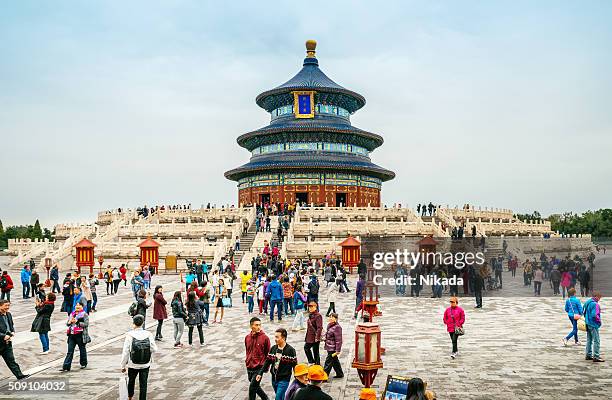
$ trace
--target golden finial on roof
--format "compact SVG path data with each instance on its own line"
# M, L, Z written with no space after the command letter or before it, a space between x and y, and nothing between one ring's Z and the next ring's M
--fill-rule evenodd
M316 58L315 53L317 43L316 40L313 40L311 39L306 41L306 45L307 55L308 58Z

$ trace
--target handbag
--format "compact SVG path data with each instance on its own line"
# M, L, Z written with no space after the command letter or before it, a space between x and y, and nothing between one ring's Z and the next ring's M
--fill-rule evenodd
M582 319L582 316L580 314L576 314L574 310L573 303L569 298L568 300L570 303L571 308L574 320L578 320Z
M454 333L459 336L461 336L465 334L465 331L463 327L455 326ZM451 309L451 316L453 320L454 325L455 323L455 319Z
M128 379L127 374L122 374L120 378L119 379L119 400L128 400Z
M229 297L223 297L222 299L222 303L223 307L231 307L231 302Z

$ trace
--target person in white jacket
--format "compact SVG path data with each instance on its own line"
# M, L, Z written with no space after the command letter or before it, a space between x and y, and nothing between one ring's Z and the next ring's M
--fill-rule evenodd
M332 312L336 314L335 304L337 297L339 289L339 285L341 281L340 279L335 279L337 280L333 281L329 287L327 294L327 298L329 305L326 315L328 317Z
M133 317L134 329L127 332L123 347L121 366L122 372L128 372L128 399L132 400L134 395L136 375L139 379L139 400L146 400L148 375L152 359L152 354L157 351L157 346L152 333L143 329L144 319L143 315L137 315ZM143 346L148 338L149 346L148 352Z

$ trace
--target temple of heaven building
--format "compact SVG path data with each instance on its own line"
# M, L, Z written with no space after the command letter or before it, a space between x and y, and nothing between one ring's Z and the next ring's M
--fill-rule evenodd
M252 156L248 163L225 173L226 178L238 182L239 196L238 202L242 205L261 203L303 203L334 206L380 206L380 194L382 182L395 178L394 173L371 162L369 153L383 144L382 136L351 126L350 116L365 105L364 97L335 83L322 72L315 54L316 42L310 39L306 44L307 54L301 70L291 79L278 87L261 93L256 99L257 104L271 114L271 124L260 129L241 135L237 140L238 144L251 152Z

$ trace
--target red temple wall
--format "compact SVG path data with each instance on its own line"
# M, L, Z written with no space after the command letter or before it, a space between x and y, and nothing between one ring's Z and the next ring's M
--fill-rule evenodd
M283 185L281 186L266 186L247 188L239 190L239 196L238 200L239 204L252 204L260 202L260 195L265 194L269 194L271 203L295 203L296 199L296 193L308 193L308 203L322 204L326 203L330 206L337 206L336 201L336 193L346 193L346 206L352 206L355 204L360 207L370 206L375 207L380 207L380 189L357 186L315 185Z

